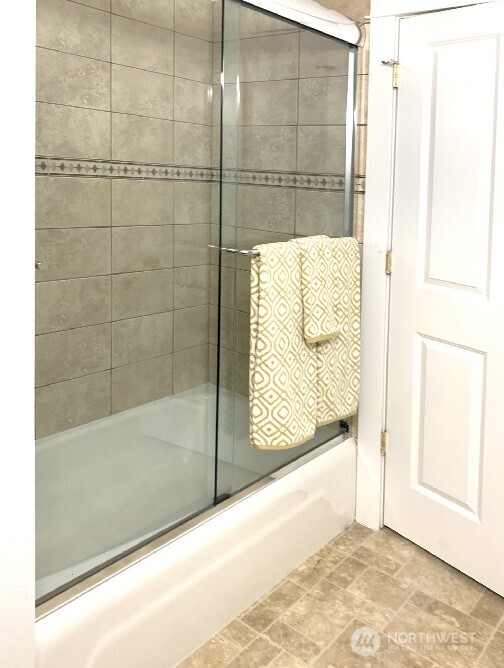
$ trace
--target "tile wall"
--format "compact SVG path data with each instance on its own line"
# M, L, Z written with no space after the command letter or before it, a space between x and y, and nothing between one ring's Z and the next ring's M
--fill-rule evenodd
M211 183L216 178L211 169L213 20L211 0L37 0L37 139L36 260L45 263L46 269L36 272L36 390L37 438L49 435L199 385L208 379L209 256Z

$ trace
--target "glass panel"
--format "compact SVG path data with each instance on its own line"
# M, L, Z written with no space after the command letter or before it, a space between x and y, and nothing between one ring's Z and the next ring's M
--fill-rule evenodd
M217 302L217 284L210 282L208 246L210 240L212 195L219 187L212 163L212 8L219 3L203 0L191 3L189 12L178 2L176 26L168 3L127 3L127 17L112 17L113 65L110 57L111 13L71 2L39 3L37 71L37 261L41 263L37 273L36 409L37 413L37 598L43 598L213 504L215 489L215 383L210 383L216 366L209 354L209 311ZM174 77L175 42L177 46L177 73Z
M338 237L351 230L351 213L353 126L354 48L336 40L302 29L295 25L231 0L224 0L223 62L221 246L248 249L260 244L319 234ZM217 490L219 495L231 494L341 433L340 422L320 428L313 440L299 447L284 451L258 451L249 445L249 392L248 388L249 338L250 258L221 253L220 263L219 354L218 463Z

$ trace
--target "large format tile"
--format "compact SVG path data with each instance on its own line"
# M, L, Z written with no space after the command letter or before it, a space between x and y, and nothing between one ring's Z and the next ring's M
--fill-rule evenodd
M316 555L314 555L307 560L296 569L290 573L288 577L294 582L305 589L310 589L315 586L318 582L324 578L333 570L333 566L328 562Z
M258 230L265 230L273 232L281 232L294 235L295 193L293 189L274 188L263 186L237 186L236 198L237 202L236 211L236 226Z
M176 225L185 224L199 224L210 223L210 203L211 188L210 184L204 183L176 182L174 185L174 221Z
M216 667L227 665L232 658L237 655L238 649L231 643L227 640L218 636L212 638L187 659L180 664L178 668L209 668L211 665Z
M43 387L37 389L35 394L36 410L36 437L40 438L72 428L108 416L110 412L110 372L106 371Z
M297 104L298 84L297 80L283 80L278 81L253 82L240 84L239 125L295 125L297 121ZM232 104L236 103L233 98Z
M287 650L297 658L308 664L315 659L320 652L319 645L280 620L274 623L265 633L268 638L283 649Z
M111 246L110 229L100 228L78 228L76 229L45 229L36 231L36 260L47 265L46 269L36 272L36 281L43 281L104 275L110 273L110 250Z
M105 60L109 60L110 50L110 17L108 13L87 7L82 4L63 0L44 0L37 3L37 45L74 54Z
M334 607L332 615L327 615L325 610L321 609L319 602L315 597L308 593L291 607L292 608L283 615L282 620L298 631L304 634L313 641L322 645L326 645L342 631L353 618L352 614L347 610Z
M112 114L112 159L117 160L166 164L171 164L173 160L173 121L120 114Z
M112 314L113 320L117 320L139 316L169 311L173 309L173 269L114 275L112 279L113 287Z
M212 40L212 0L175 0L175 28L176 32L196 37L210 41Z
M327 192L304 190L296 190L296 234L306 236L324 234L333 237L343 236L344 226L344 209L345 197L343 192Z
M111 181L107 179L81 178L77 177L68 178L61 177L37 176L36 181L36 228L105 227L110 226L110 197Z
M301 79L299 83L299 125L345 125L347 105L347 77L315 78Z
M116 367L168 354L173 351L173 312L169 312L118 321L112 324L112 366Z
M112 414L125 410L157 400L172 394L172 354L112 369Z
M111 0L80 0L81 4L98 9L101 9L105 11L110 11Z
M219 635L230 642L237 647L241 649L245 648L249 643L257 637L256 632L238 619L236 619L218 633Z
M208 372L208 350L206 344L198 347L178 351L173 354L173 392L178 393L201 385L207 382Z
M301 662L286 651L283 652L275 658L272 662L268 664L269 668L304 668L305 664Z
M105 370L110 368L111 346L110 323L36 336L36 387L43 386Z
M298 77L298 69L299 37L297 33L290 33L271 36L252 38L240 41L240 78L241 82L294 79Z
M173 225L159 225L157 226L144 226L114 227L112 231L112 273L121 273L171 268L173 264Z
M200 266L180 267L174 269L174 305L175 309L183 308L202 305L208 303L209 281L209 268L205 265Z
M212 83L212 44L206 41L178 33L175 33L175 76L207 83Z
M299 29L294 25L244 6L239 6L239 38L242 39L253 37L275 35L283 33L298 33Z
M296 128L292 126L251 126L239 128L238 168L244 169L286 171L294 171L296 167Z
M340 76L348 74L349 49L346 45L333 39L321 37L320 35L305 31L301 31L300 40L300 78L325 77Z
M205 167L210 166L211 160L211 126L179 122L175 122L174 126L174 162L178 165L185 165Z
M150 72L135 68L118 65L112 65L112 110L116 112L168 119L173 119L173 77L168 75Z
M174 118L179 121L207 125L211 125L212 104L212 100L211 96L212 88L209 84L176 77L174 84Z
M263 637L259 637L255 640L240 654L228 664L229 668L261 668L270 664L271 660L281 653L281 649Z
M169 29L173 29L174 23L174 0L112 0L112 12L117 14L144 22L153 25Z
M173 195L174 183L165 181L123 179L125 180L113 180L112 185L112 226L165 225L173 223Z
M36 140L36 152L40 155L72 157L77 158L101 158L106 159L110 157L110 116L109 112L43 103L37 103Z
M185 266L208 264L209 260L209 251L208 247L209 241L209 225L176 225L174 228L174 266L178 267Z
M200 306L178 309L173 312L174 320L174 350L177 351L204 345L208 342L208 305L202 305Z
M173 32L138 21L112 15L112 62L164 74L173 74L173 43L174 37Z
M42 334L102 323L110 320L111 306L111 276L102 276L98 277L44 282L36 284L36 334Z
M38 48L36 56L36 97L37 101L91 108L102 110L110 110L110 65L106 62L46 49Z
M349 585L348 590L361 596L370 602L385 609L396 610L401 606L412 593L413 587L407 584L400 582L386 574L373 568L368 568L353 582Z
M365 539L365 547L372 550L401 564L407 563L412 556L421 551L418 547L403 537L396 533L385 527L381 530L377 532L373 532Z
M327 575L327 580L334 583L343 588L347 588L367 567L365 564L351 557L349 557L336 566L336 568Z
M499 668L504 665L504 633L497 631L494 637L484 651L479 661L479 665L482 668Z
M297 170L302 171L345 175L346 163L346 128L342 126L298 126L297 131Z
M497 626L504 615L504 598L491 591L486 589L481 596L474 607L471 611L472 616L492 626Z

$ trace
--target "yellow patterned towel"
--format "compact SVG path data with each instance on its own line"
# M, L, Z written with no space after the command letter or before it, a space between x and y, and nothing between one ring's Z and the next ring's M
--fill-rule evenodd
M257 245L260 255L253 257L251 268L251 336L250 371L250 442L255 448L271 450L293 447L311 439L315 434L317 415L317 358L315 346L306 342L304 334L300 254L299 246L291 242Z
M317 357L317 427L354 415L357 411L360 386L360 255L357 241L352 238L327 238L326 244L332 251L332 275L326 277L331 290L338 336L316 343Z
M300 247L301 277L304 317L304 329L306 341L311 344L332 338L338 334L340 325L340 319L338 311L340 295L338 280L339 266L332 240L324 235L293 240Z

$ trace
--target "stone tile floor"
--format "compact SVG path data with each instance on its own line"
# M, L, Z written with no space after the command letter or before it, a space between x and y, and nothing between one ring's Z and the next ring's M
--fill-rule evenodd
M291 573L272 590L221 631L181 664L179 668L300 668L306 666L345 668L382 666L388 668L462 668L473 666L484 668L504 668L504 599L490 591L389 529L376 532L354 523L335 539Z

